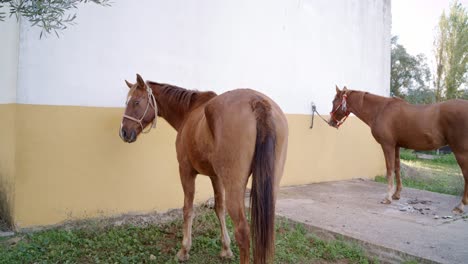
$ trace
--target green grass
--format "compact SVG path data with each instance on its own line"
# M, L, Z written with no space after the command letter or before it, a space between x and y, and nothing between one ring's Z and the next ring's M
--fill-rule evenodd
M455 179L455 184L449 183L449 179L441 179L437 180L431 179L432 180L420 179L407 179L402 176L402 181L403 187L407 187L434 192L453 195L460 195L463 190L463 186L456 184L459 182ZM382 176L376 176L375 181L383 183L387 183L386 177Z
M403 160L416 160L418 159L415 154L414 154L412 150L404 149L400 149L400 159Z
M90 227L69 231L60 229L56 229L24 235L21 241L15 245L8 245L4 242L0 243L0 263L150 263L177 263L174 257L180 247L182 236L182 224L180 219L166 224L143 227L130 226L110 227L98 227L94 224ZM375 263L376 261L366 256L362 249L355 245L341 240L324 241L307 231L304 226L292 223L278 218L276 230L277 234L275 263L325 263L338 261L342 263ZM223 261L218 257L221 248L218 221L212 210L200 209L193 223L193 243L189 263L238 263L239 251L233 240L232 247L235 258L231 260ZM232 222L228 220L231 239L233 239ZM150 261L151 254L156 258Z
M453 154L441 155L433 160L421 159L417 158L415 154L411 150L401 149L400 154L402 166L401 175L403 187L407 187L454 195L459 195L463 192L464 182L460 169ZM378 176L374 179L378 182L387 183L385 176Z
M418 264L419 262L415 260L406 260L408 261L404 261L403 264Z
M455 157L453 153L450 154L436 155L435 151L432 151L427 154L438 156L437 157L431 160L425 160L417 158L416 154L411 150L407 149L400 149L400 159L406 161L413 161L417 160L422 161L426 161L427 164L443 164L454 165L458 165L458 164Z
M277 233L276 248L276 254L275 263L310 263L314 260L318 262L335 262L341 260L346 260L346 263L378 263L378 261L367 257L361 248L354 244L338 239L339 240L325 241L320 239L308 231L303 225L290 223L286 220L283 219L277 222L279 222L276 229Z

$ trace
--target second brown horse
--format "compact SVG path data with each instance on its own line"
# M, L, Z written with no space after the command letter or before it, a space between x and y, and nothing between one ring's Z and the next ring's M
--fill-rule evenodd
M191 234L193 215L193 203L195 191L195 177L199 174L210 176L215 196L215 210L221 226L222 257L231 257L230 241L225 222L225 207L235 225L235 237L239 246L241 263L250 263L250 233L252 237L254 263L271 263L274 252L274 224L276 195L286 159L288 128L286 118L277 104L261 93L248 89L238 89L218 95L213 92L200 92L188 90L171 85L149 82L145 83L138 74L136 84L127 83L130 89L125 112L120 131L121 138L126 142L134 142L139 134L151 123L155 123L156 115L163 117L177 132L176 147L180 176L184 193L184 218L182 247L177 254L178 259L183 261L188 259L191 246ZM251 208L251 223L249 228L245 213L244 196L248 179L252 173Z
M432 150L448 144L452 149L463 174L465 181L464 193L461 202L452 210L456 213L462 213L464 208L468 203L468 100L451 100L440 103L425 105L412 105L399 98L390 98L374 95L364 91L349 90L345 87L342 91L336 86L336 95L333 102L333 107L329 124L334 127L339 127L350 113L354 114L371 128L372 135L381 146L385 157L387 171L388 191L386 196L382 203L389 204L394 199L400 199L400 194L402 187L400 176L400 158L399 151L400 147L417 150ZM393 194L393 172L395 172L397 186Z

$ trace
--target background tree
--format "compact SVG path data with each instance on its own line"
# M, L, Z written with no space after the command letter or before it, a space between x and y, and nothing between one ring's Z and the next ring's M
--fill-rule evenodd
M436 35L434 43L434 50L436 62L434 85L437 101L455 98L461 98L466 96L468 87L467 83L468 77L468 14L466 9L457 1L453 1L450 7L448 16L443 12L440 18L438 26L436 30Z
M429 89L429 85L431 78L431 76L426 57L422 53L414 56L407 52L403 45L399 44L397 36L393 36L391 40L392 47L391 52L391 95L403 98L413 103L429 103L434 101L434 93Z
M420 87L418 88L412 89L408 89L404 96L404 99L409 102L413 104L428 104L436 102L435 90L428 88L430 87Z
M79 4L92 2L99 5L106 6L110 5L109 0L0 0L0 21L4 21L7 16L7 12L10 17L14 15L18 19L22 17L28 20L32 25L42 28L40 35L42 37L43 34L49 34L53 32L58 36L59 31L66 29L68 25L73 25L77 14L72 11L77 9Z

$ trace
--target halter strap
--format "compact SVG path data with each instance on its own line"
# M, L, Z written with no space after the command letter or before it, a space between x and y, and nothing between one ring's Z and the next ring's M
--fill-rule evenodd
M337 121L337 128L343 124L350 114L351 113L347 108L347 99L348 95L345 93L342 98L341 104L337 106L335 110L331 112L331 117L336 123ZM345 115L339 120L335 117L335 113L340 109L340 106L343 112L345 112Z
M148 96L147 105L145 110L141 118L137 119L124 113L123 117L138 123L142 129L142 133L146 133L145 134L150 132L152 128L155 128L157 123L157 119L158 109L156 101L152 90L148 84L147 82L146 84L146 88ZM155 118L152 121L152 123L149 129L145 131L142 122L144 119L150 107L154 109L155 114Z

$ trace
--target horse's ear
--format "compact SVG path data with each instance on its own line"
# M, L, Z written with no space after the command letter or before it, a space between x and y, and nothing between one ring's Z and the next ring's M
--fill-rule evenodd
M125 82L130 89L133 87L133 84L132 84L126 80L125 81Z
M137 82L140 87L143 88L145 87L145 83L142 77L137 73Z
M342 92L341 91L337 85L336 86L336 92L338 93Z
M347 87L345 86L344 85L343 91L348 91Z

